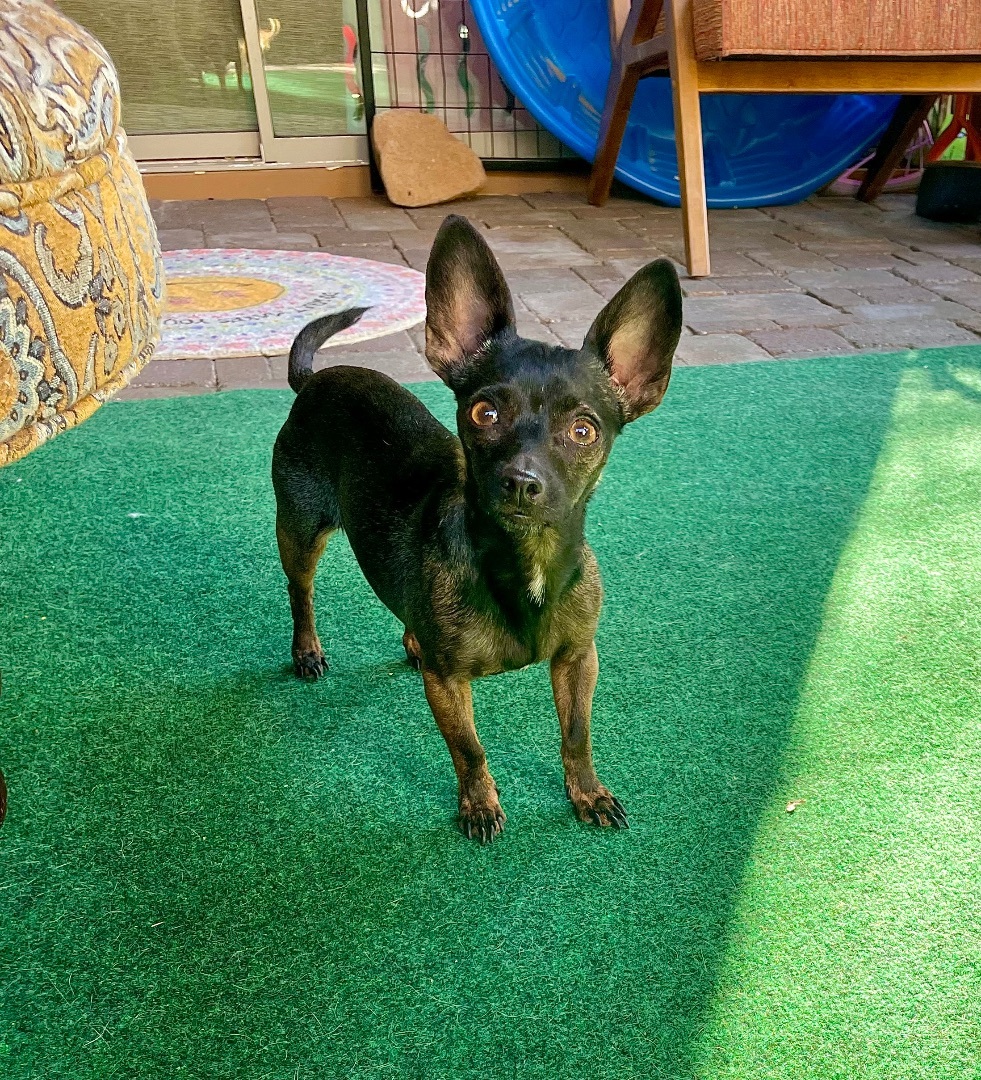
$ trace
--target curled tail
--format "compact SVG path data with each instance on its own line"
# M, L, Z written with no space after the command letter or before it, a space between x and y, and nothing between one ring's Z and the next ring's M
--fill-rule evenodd
M351 308L316 319L303 328L296 337L290 351L288 366L288 379L290 387L298 394L313 373L312 368L314 355L323 343L333 335L355 324L368 308Z

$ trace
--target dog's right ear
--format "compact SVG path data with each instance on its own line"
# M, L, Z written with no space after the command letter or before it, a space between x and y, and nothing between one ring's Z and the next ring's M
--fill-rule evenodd
M454 375L495 336L515 326L513 301L501 269L485 240L465 218L451 214L444 221L438 232L427 264L426 283L426 357L433 370L446 382L452 384Z

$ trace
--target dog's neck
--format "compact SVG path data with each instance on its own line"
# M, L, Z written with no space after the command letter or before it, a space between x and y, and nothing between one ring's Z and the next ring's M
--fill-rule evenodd
M562 524L515 531L506 529L480 507L467 500L468 531L473 548L478 554L487 577L500 582L503 591L513 593L517 586L533 608L541 609L564 592L576 576L582 562L584 506L575 507Z

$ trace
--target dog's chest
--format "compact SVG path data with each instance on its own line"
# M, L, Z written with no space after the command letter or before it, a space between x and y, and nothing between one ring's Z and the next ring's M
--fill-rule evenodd
M494 620L474 614L464 619L454 637L455 666L465 671L473 678L519 669L548 658L552 654L550 625L526 625L514 630Z
M550 659L563 649L588 644L593 638L601 604L602 593L595 561L590 551L585 549L581 570L574 584L557 599L543 597L541 604L524 589L516 590L505 600L488 590L465 593L445 571L432 578L437 587L431 591L431 636L426 635L433 648L427 650L443 671L472 679L518 669Z
M469 612L458 619L448 635L454 668L472 678L515 670L550 659L576 635L568 603L551 608L529 611L512 618Z

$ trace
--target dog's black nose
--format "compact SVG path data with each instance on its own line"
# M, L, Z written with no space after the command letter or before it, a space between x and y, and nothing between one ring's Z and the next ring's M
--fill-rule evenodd
M535 473L529 470L512 466L504 470L503 481L505 495L519 506L536 502L542 495L544 491L544 486L540 477Z

